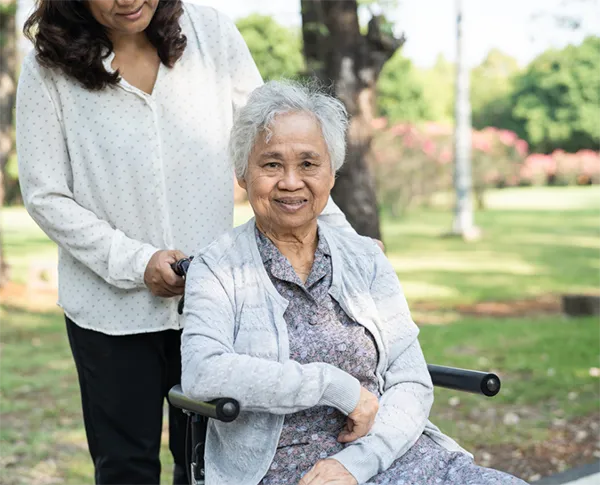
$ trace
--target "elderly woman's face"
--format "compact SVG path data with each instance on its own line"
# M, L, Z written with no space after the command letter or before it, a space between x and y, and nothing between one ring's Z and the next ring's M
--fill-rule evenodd
M157 8L159 0L89 0L87 4L92 14L96 20L110 31L122 34L134 34L144 31L148 26Z
M267 144L264 134L259 136L250 156L246 176L239 182L246 190L258 223L266 230L281 232L291 231L311 226L326 206L335 178L326 144L323 138L319 124L310 113L290 113L277 116L271 126L271 138Z

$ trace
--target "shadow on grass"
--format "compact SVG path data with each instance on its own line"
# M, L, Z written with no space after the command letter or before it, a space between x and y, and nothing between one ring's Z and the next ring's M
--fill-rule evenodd
M488 300L501 300L554 293L567 293L581 291L597 291L600 287L599 259L600 243L600 230L597 212L581 210L567 213L542 211L534 212L489 211L478 214L478 224L483 228L483 237L479 242L469 243L441 237L451 221L448 213L432 211L413 215L399 221L385 220L385 238L387 251L405 287L409 300L441 300L450 304Z

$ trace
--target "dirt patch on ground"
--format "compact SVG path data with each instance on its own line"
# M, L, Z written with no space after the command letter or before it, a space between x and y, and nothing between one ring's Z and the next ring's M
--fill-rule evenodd
M548 439L526 446L512 445L477 446L473 451L478 464L502 470L531 482L563 471L578 466L593 462L600 458L600 412L596 412L588 416L567 421L556 420L555 424L550 428Z
M443 324L452 322L461 315L488 317L515 317L553 315L560 314L562 310L561 298L557 295L544 295L536 298L506 301L492 301L458 305L449 307L433 302L415 302L411 304L411 310L420 316L419 323L428 324ZM58 293L56 288L49 288L30 287L26 285L13 282L8 282L4 287L0 288L0 303L30 311L46 312L59 309L56 304Z
M557 295L546 295L535 298L529 299L503 301L492 301L480 302L472 304L463 304L450 307L445 307L433 302L416 302L411 305L411 310L424 313L449 311L462 315L489 317L521 317L530 316L553 315L560 314L562 311L561 297Z
M0 289L0 303L27 311L34 312L41 312L60 311L57 305L58 293L57 288L49 288L45 289L35 288L31 288L26 285L13 282L9 282Z

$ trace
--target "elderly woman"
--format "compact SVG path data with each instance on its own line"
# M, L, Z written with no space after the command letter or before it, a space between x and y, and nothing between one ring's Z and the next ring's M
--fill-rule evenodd
M254 91L235 119L229 148L240 184L246 189L256 218L221 237L201 252L191 265L186 285L186 306L182 344L182 383L184 392L193 399L206 400L228 396L240 401L242 412L234 423L209 422L205 455L206 485L335 484L520 484L524 482L503 473L474 465L472 457L427 420L433 400L433 388L410 314L395 272L374 241L335 228L317 219L324 208L345 155L346 114L341 102L297 84L270 82Z

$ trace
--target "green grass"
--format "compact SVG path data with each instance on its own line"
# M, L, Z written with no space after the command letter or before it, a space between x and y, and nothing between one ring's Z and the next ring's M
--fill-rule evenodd
M497 371L503 379L502 393L493 399L437 389L432 420L466 447L506 443L521 448L544 441L554 418L570 419L597 411L600 392L598 378L590 376L589 368L599 367L600 345L597 319L566 319L559 316L507 319L460 317L448 308L458 303L507 300L578 291L598 292L600 287L600 187L505 189L489 193L489 210L477 214L476 219L484 234L481 240L472 244L442 236L451 226L452 216L440 199L433 208L412 213L402 220L383 219L383 232L388 255L398 272L410 304L421 300L436 303L442 316L449 315L453 324L422 326L420 340L428 362ZM0 312L1 325L0 424L0 483L10 485L38 483L92 483L92 470L83 430L77 380L60 312L28 313L5 303ZM5 208L2 213L5 254L12 267L12 281L26 284L33 268L55 265L57 250L21 208ZM172 461L163 435L163 483L168 483ZM248 206L236 208L236 225L252 217ZM503 423L507 412L519 415L518 425Z
M83 427L77 376L67 340L63 315L56 313L28 313L9 307L0 310L2 325L2 364L0 384L0 412L1 416L0 439L2 450L0 457L0 482L4 485L28 485L38 480L42 483L78 484L93 483L93 468L89 456ZM162 483L170 483L172 460L168 447L168 436L164 433L161 454L163 466Z
M552 211L515 211L499 210L480 212L475 221L482 231L482 237L478 242L465 243L458 239L442 237L449 227L451 219L447 213L433 210L410 214L402 221L383 220L384 238L389 257L398 273L410 300L432 300L449 303L515 299L551 293L597 292L600 285L600 226L599 211L591 209L579 209L564 213Z
M57 246L49 239L30 217L23 207L6 207L0 213L5 254L10 266L11 280L22 284L26 283L32 267L39 266L49 266L56 265L58 258Z
M432 419L443 429L467 446L480 444L483 435L488 443L516 442L523 447L542 439L555 418L569 419L597 412L600 393L598 378L590 375L590 369L599 366L600 345L598 319L593 317L574 319L557 316L535 318L498 319L486 318L467 318L451 325L421 327L420 341L428 362L465 368L485 369L498 373L503 382L500 394L493 399L442 389L437 389ZM508 412L517 414L520 418L518 425L504 424L503 419ZM459 397L460 405L453 407L448 405L451 397ZM479 429L484 435L473 431Z

